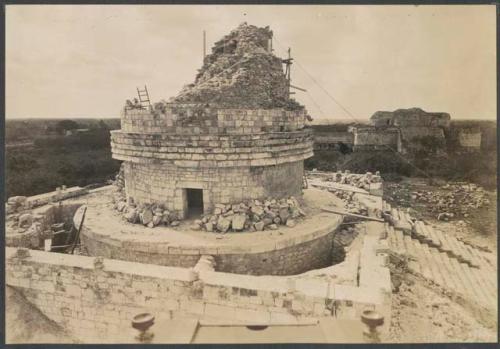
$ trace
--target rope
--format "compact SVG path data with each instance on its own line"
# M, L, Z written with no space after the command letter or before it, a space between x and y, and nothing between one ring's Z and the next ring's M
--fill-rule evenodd
M294 59L295 62L302 71L336 104L354 121L357 123L362 123L356 119L352 113L345 107L322 86L300 63L295 57ZM383 146L395 153L396 155L407 163L412 167L418 171L426 176L427 178L431 179L433 178L423 170L411 163L411 161L402 156L398 151L389 146L384 144ZM284 46L274 37L275 42L284 50Z

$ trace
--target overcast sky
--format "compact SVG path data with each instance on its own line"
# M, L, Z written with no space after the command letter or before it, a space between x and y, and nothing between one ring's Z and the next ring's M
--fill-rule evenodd
M147 84L152 100L156 101L176 95L185 84L191 83L202 63L202 31L207 30L207 48L243 21L260 26L270 26L275 35L274 46L277 55L285 57L285 50L290 46L297 63L292 67L292 84L308 89L308 93L298 92L296 98L305 105L313 118L347 119L349 115L330 98L324 89L357 118L367 118L378 110L393 110L399 108L420 107L428 111L449 112L453 118L496 118L496 47L495 6L332 6L265 6L257 5L235 6L209 5L202 6L74 5L8 5L6 11L6 118L39 117L117 117L125 99L136 97L136 87Z

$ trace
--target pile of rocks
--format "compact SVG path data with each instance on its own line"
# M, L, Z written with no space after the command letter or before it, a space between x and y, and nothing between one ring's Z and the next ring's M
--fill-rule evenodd
M337 189L331 188L327 188L328 191L333 194L344 202L344 207L346 211L355 214L363 215L368 216L368 210L366 206L355 199L355 192Z
M370 183L378 183L382 182L379 170L374 174L370 172L366 172L365 174L357 174L351 173L347 170L343 172L334 172L330 180L337 183L351 185L362 189L369 190L370 188Z
M429 210L437 215L437 220L447 220L461 216L467 218L472 210L491 205L483 188L475 184L459 183L451 183L441 187L439 191L415 191L411 192L411 199L421 203L425 203Z
M204 230L210 232L217 232L224 233L231 231L237 232L250 231L277 230L279 225L285 225L289 227L295 226L298 219L306 215L298 202L294 197L284 199L270 199L263 201L255 200L251 202L245 202L237 204L216 204L212 214L203 216L192 224L191 228L195 230ZM114 208L119 212L126 221L135 224L142 224L151 228L161 225L174 227L180 225L180 220L176 212L172 212L156 204L144 204L138 205L130 201L127 202L123 188L116 187L113 197Z
M12 214L23 211L29 209L27 199L27 197L23 196L13 196L15 197L10 197L5 205L5 209L6 215Z
M237 232L250 231L277 230L279 225L285 225L289 227L295 226L299 218L306 216L305 212L301 209L298 201L293 197L286 199L268 199L264 201L257 200L232 205L216 204L213 214L204 216L193 224L192 229L224 233L231 231Z
M124 164L122 163L119 171L115 177L115 179L114 183L119 189L123 189L125 187L124 170Z
M121 214L124 219L130 223L137 224L142 224L151 228L161 225L174 227L179 225L180 222L176 213L165 209L160 205L152 204L154 205L137 205L131 201L127 203L123 189L117 188L117 189L113 196L114 208Z
M207 55L194 83L185 86L176 98L171 98L170 102L181 103L211 103L228 107L263 108L283 107L292 109L301 107L297 102L289 98L287 87L288 83L282 67L282 60L274 55L270 48L270 42L273 34L269 27L261 28L243 23L230 33L214 44L211 54Z

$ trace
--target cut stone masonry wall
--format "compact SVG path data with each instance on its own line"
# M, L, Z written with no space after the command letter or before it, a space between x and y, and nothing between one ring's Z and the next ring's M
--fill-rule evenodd
M201 255L211 255L215 258L218 271L229 271L235 273L258 275L283 275L298 274L313 269L322 268L331 264L332 242L337 228L343 219L339 216L336 220L331 217L319 217L314 229L308 228L308 232L298 235L284 236L277 240L260 241L256 239L254 243L243 246L233 244L229 245L184 245L167 242L163 243L156 240L149 241L145 240L139 241L132 236L112 235L105 231L98 231L87 224L82 229L81 236L83 243L91 255L109 258L189 268L194 267ZM298 226L286 229L300 231L301 227Z
M383 256L378 254L385 249L376 238L366 239L361 252L359 271L360 286L345 285L324 279L289 277L239 275L208 271L196 272L190 269L167 267L73 255L59 254L28 250L6 249L6 284L17 289L49 318L62 325L79 338L97 338L101 341L131 340L123 338L124 330L130 329L130 319L138 313L146 311L153 312L158 319L182 318L189 317L211 320L217 319L246 323L296 323L302 319L330 316L341 318L358 319L363 308L370 307L385 315L386 323L390 323L390 275Z

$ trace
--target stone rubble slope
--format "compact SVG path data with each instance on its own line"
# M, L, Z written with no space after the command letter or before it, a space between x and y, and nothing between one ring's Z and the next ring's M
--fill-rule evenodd
M250 108L274 108L301 109L300 105L288 96L288 83L283 71L282 60L274 55L269 48L269 43L272 37L272 32L269 27L261 28L243 23L220 40L215 43L211 53L205 57L203 66L199 70L194 83L185 86L178 95L168 101L175 103L209 103L227 107Z

